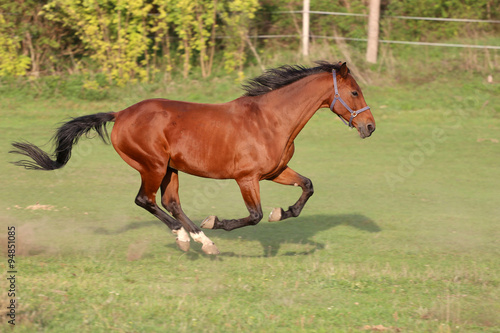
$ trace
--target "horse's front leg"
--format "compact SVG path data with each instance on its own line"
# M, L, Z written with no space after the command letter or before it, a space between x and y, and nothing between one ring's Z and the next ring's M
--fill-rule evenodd
M300 186L303 190L302 194L299 199L294 205L289 207L287 211L285 211L281 208L274 208L269 217L269 222L273 222L282 220L286 219L290 217L296 217L299 215L307 201L313 194L314 192L313 186L311 180L299 174L290 168L288 166L284 171L280 173L277 177L271 180L277 183L285 185L289 185Z
M245 178L236 180L239 186L247 208L249 212L249 216L241 219L220 220L215 216L208 216L202 223L200 227L210 229L223 229L227 231L251 225L255 225L259 223L263 216L260 200L260 195L259 180L256 178Z

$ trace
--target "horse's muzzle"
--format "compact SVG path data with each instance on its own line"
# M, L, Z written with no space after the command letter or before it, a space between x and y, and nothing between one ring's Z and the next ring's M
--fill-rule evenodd
M365 124L359 124L357 128L359 132L361 138L363 138L363 139L371 136L371 134L375 131L376 127L374 123L370 122L369 122Z

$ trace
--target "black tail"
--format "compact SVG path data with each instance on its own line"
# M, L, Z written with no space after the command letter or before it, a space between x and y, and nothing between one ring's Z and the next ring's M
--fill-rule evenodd
M17 142L11 143L16 149L9 152L27 156L34 161L24 160L13 162L13 164L34 170L53 170L61 168L67 163L71 156L72 146L77 143L79 139L82 135L87 134L90 130L94 129L102 140L106 143L109 138L105 124L108 122L113 121L115 117L114 113L97 113L99 114L88 115L76 118L74 118L60 127L54 137L56 147L52 156L48 154L33 144L26 142Z

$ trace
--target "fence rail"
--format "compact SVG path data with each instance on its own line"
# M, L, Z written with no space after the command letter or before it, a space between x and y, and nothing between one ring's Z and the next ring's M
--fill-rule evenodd
M379 38L378 42L388 44L396 44L419 45L426 46L449 47L469 48L488 49L499 49L500 51L500 46L486 45L464 44L443 43L423 42L402 41L394 40L380 40ZM350 41L354 41L367 42L369 39L355 38L339 37L327 36L323 36L311 35L312 38L322 39L345 40Z
M454 22L475 23L489 23L500 24L500 20L487 20L477 19L455 18L446 18L424 17L402 16L385 16L381 16L385 18L390 18L410 20L415 20L438 21ZM347 16L368 17L368 14L351 13L339 12L314 11L308 11L309 14L331 15L338 16ZM280 13L287 14L285 13L296 14L301 14L305 11L277 11L276 13Z
M500 46L487 45L467 44L440 43L426 42L399 41L397 40L379 40L379 43L392 44L396 44L419 45L426 46L449 47L467 48L488 49L499 49L500 51ZM350 41L367 42L369 39L360 38L338 37L330 36L310 35L309 38L321 39L342 40L346 41ZM249 38L254 39L267 39L290 38L295 38L300 39L301 35L291 34L289 35L258 35L248 36ZM219 39L232 38L225 36L218 36L215 38Z
M370 52L370 43L375 44L379 43L392 44L417 45L422 46L449 47L487 49L491 49L495 50L500 49L500 46L494 45L482 45L466 44L446 43L426 42L391 40L386 40L378 39L378 10L377 10L375 26L376 27L376 34L366 39L362 38L352 38L332 36L319 36L310 34L308 26L303 28L302 36L296 35L277 35L255 36L252 38L292 38L290 37L302 38L302 51L304 55L308 54L308 38L327 39L366 42L368 43L367 61L376 62L377 45ZM478 19L456 18L417 17L409 16L383 16L384 18L410 20L438 21L443 22L479 23L500 24L500 20L484 20ZM286 14L302 14L304 18L307 18L307 23L310 14L342 16L369 17L367 14L339 12L313 11L309 10L307 6L301 11L278 11L273 13ZM369 57L368 53L372 54Z

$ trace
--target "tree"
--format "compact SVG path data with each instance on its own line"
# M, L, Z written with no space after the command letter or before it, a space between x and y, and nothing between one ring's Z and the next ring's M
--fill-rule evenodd
M17 76L25 74L31 63L30 58L25 55L20 54L21 43L21 39L13 33L12 25L6 21L2 12L0 12L0 76Z
M103 71L107 75L110 82L114 80L118 85L123 85L130 81L147 80L148 74L146 69L149 58L147 52L152 41L148 37L148 15L152 8L152 5L143 0L111 0L107 1L99 0L76 1L72 0L51 0L44 8L44 16L51 20L73 28L88 52L89 56Z
M225 34L228 38L224 48L224 52L225 68L227 71L238 70L241 77L242 74L242 68L246 60L245 45L249 41L248 34L250 27L250 23L255 17L255 13L259 6L258 0L235 0L225 2L225 10L221 14L224 25L224 30Z

